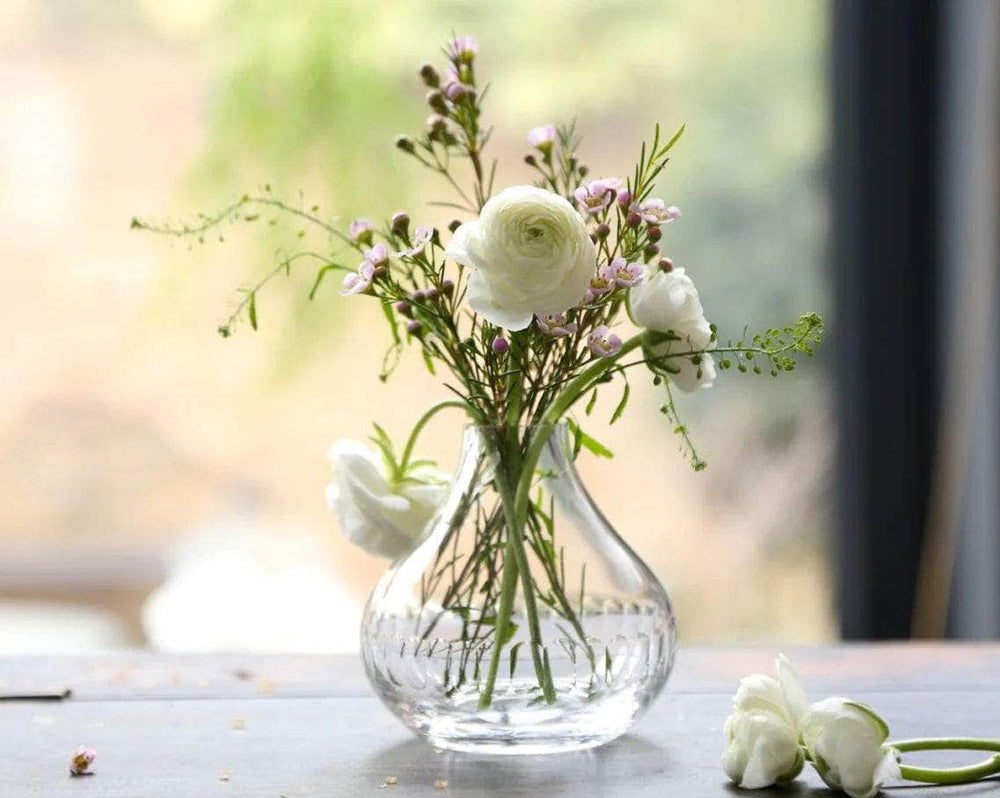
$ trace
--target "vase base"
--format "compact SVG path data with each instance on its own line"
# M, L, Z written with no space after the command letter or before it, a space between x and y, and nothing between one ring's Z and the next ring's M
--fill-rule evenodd
M414 712L412 704L407 707L412 712L396 712L411 728L436 748L483 755L534 755L578 751L597 747L613 740L625 733L646 705L641 699L645 692L626 689L614 695L591 696L589 702L569 691L560 694L555 705L526 702L522 696L515 694L496 699L489 710L477 712L471 700L479 697L470 691L468 709L424 705Z

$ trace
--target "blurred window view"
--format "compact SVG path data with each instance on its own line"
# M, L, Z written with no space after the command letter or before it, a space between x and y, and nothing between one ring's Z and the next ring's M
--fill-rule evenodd
M129 218L194 219L268 183L274 195L347 223L356 215L382 220L403 207L444 229L451 211L426 202L449 199L447 188L393 150L394 135L420 128L428 112L416 71L454 31L479 37L481 71L492 83L488 100L500 186L527 181L525 132L535 125L575 120L593 176L625 174L658 120L669 131L688 125L657 192L684 212L664 235L663 251L696 279L708 316L727 338L816 309L836 327L828 269L831 9L821 0L590 2L552 0L541 15L535 2L393 2L214 0L96 4L80 0L4 0L0 15L0 286L7 301L0 323L4 354L0 367L0 652L91 651L148 645L175 651L238 649L352 653L365 600L386 565L344 541L324 502L329 444L341 437L365 438L375 420L401 438L426 406L445 395L417 358L407 359L386 385L377 378L386 336L378 309L340 299L332 281L310 303L308 270L275 281L258 303L259 332L242 325L225 341L214 332L246 284L259 280L298 239L293 223L237 225L195 247L129 231ZM651 387L636 380L630 412L601 436L617 457L580 463L596 502L671 591L685 642L822 641L837 636L833 527L835 425L831 354L825 351L784 380L725 373L710 392L681 399L681 410L709 469L696 475L683 460ZM422 439L427 455L454 466L460 444L459 419L441 416Z

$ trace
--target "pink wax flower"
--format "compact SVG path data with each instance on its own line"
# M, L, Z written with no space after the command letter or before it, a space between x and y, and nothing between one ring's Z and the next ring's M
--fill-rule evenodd
M574 322L569 322L565 313L551 314L540 314L536 313L535 316L537 326L542 333L554 337L562 337L572 335L576 333L578 329L578 325Z
M554 125L543 125L532 128L527 135L527 140L529 144L545 154L551 151L553 144L557 137L557 131Z
M590 214L596 214L606 209L616 195L616 191L622 184L622 178L604 178L590 181L575 190L574 195L583 210Z
M458 61L466 63L470 63L478 52L479 48L477 40L471 36L457 36L448 43L447 48L448 55Z
M508 341L501 336L494 339L491 345L493 351L497 354L503 354L507 352L510 346Z
M605 264L600 267L596 276L591 279L588 294L590 297L590 301L599 296L603 296L613 290L616 284L616 278L615 263L618 259L611 264Z
M415 230L409 247L396 253L397 256L414 256L423 251L430 242L433 236L433 228L422 226L418 226Z
M365 261L369 263L377 269L383 266L388 262L389 255L388 249L385 243L380 242L374 246L365 253Z
M616 285L627 288L638 284L644 278L644 269L642 264L637 262L627 263L625 258L619 256L612 261L610 267L614 274L614 281Z
M97 753L92 749L81 746L73 755L70 768L71 775L75 776L92 775L94 771L91 769Z
M370 244L372 240L373 230L372 222L367 218L359 218L352 221L349 226L348 233L351 240L358 244Z
M615 355L622 349L622 342L618 335L608 329L606 325L601 325L593 330L588 337L587 345L590 350L595 356L600 357Z
M657 198L652 198L644 201L640 204L634 202L630 210L637 212L642 220L652 224L661 224L668 223L681 216L680 210L675 206L665 206L664 200Z
M631 192L626 189L623 189L617 193L617 201L620 207L623 211L627 210L631 202Z
M359 266L356 272L349 273L344 277L340 294L344 296L356 295L367 291L375 277L376 273L376 266L366 259Z

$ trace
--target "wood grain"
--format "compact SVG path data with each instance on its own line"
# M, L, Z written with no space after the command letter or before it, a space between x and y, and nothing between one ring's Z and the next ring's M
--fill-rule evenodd
M774 651L738 649L684 650L665 694L627 737L596 751L542 758L485 758L436 752L404 730L369 691L359 662L353 658L224 656L168 657L139 653L91 658L0 659L0 694L66 685L74 692L68 701L0 703L0 798L86 796L93 798L192 798L219 796L307 798L337 796L598 796L605 798L734 796L719 767L723 723L737 679L752 670L768 670ZM890 722L895 737L964 735L1000 737L1000 645L893 645L790 650L813 697L842 692L875 705ZM1000 795L1000 781L951 788L906 788L905 796ZM67 762L80 744L97 749L96 775L70 779ZM793 789L774 791L773 795L828 795L814 774L808 772ZM961 754L927 756L921 761L957 764L971 759ZM386 777L396 777L396 785L379 788ZM440 779L448 782L446 792L434 787Z

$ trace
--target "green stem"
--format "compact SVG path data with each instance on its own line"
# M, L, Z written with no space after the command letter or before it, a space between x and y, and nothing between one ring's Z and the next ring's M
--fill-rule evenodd
M1000 753L985 761L978 764L965 767L946 769L925 768L906 765L900 765L901 778L907 780L940 785L969 783L984 778L1000 774Z
M500 593L500 602L495 623L495 641L489 665L485 684L481 692L478 707L480 711L488 709L491 705L494 687L498 672L504 640L512 612L513 602L518 576L517 562L512 549L512 536L508 535L504 558L504 570Z
M906 780L935 784L961 784L1000 774L1000 740L969 738L928 738L891 742L886 744L900 753L937 750L965 750L998 752L987 760L970 766L954 768L929 768L906 765L900 765L901 777Z
M595 380L614 366L624 356L644 343L644 332L634 336L624 343L620 351L614 355L598 359L571 381L555 399L539 424L534 426L521 470L515 505L515 515L520 518L525 518L530 497L531 484L536 466L542 452L558 422L574 403L580 399L592 386Z
M923 738L890 742L886 744L902 753L908 752L938 750L968 750L1000 752L1000 740L973 738Z
M497 487L500 492L508 527L508 536L504 559L505 569L496 624L497 641L492 654L486 682L480 696L479 707L482 711L490 706L501 655L501 642L509 622L519 570L521 578L535 670L546 701L553 704L555 695L551 674L542 657L542 645L532 580L522 537L527 515L531 483L538 460L558 421L573 404L590 389L594 381L616 364L620 358L643 344L644 334L638 334L627 341L616 355L598 359L572 380L556 398L540 423L531 430L526 455L522 460L517 454L519 446L508 446L508 456L501 466ZM507 482L516 479L516 492L512 497Z
M508 484L514 484L522 466L518 448L515 447L509 465L510 483L505 482L501 490L501 498L507 523L508 535L508 552L512 552L520 575L528 625L531 651L534 669L546 703L553 704L556 699L554 686L550 672L542 655L543 645L539 622L533 581L524 546L523 535L526 523L526 513L517 515L515 497ZM508 566L507 556L503 565Z
M475 418L467 402L455 400L439 402L426 411L418 420L412 430L405 446L399 466L400 474L405 474L407 467L412 456L413 450L418 437L424 426L429 422L432 417L442 410L450 407L461 408Z

